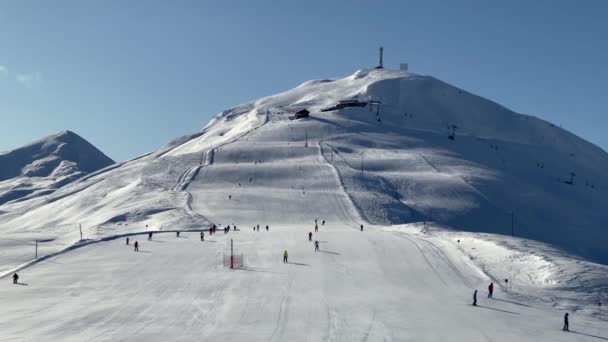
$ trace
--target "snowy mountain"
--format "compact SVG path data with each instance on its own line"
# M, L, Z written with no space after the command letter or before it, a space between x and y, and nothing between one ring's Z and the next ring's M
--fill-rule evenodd
M344 78L309 81L285 92L246 103L217 114L201 132L176 139L157 151L93 172L45 196L0 205L0 233L9 241L46 240L40 247L45 254L87 246L58 256L59 264L43 263L22 271L51 292L27 291L27 296L48 298L7 305L19 325L0 327L11 338L33 328L29 335L81 340L130 336L130 340L199 340L202 335L211 340L375 340L568 340L558 332L545 332L542 327L558 322L564 308L577 312L587 334L576 335L581 341L596 338L607 310L596 303L608 301L607 224L608 156L604 150L544 120L510 111L500 105L430 77L394 70L361 70ZM163 234L149 242L137 234L142 232L206 229L210 224L238 226L239 231L212 237L207 245L188 234L179 239ZM247 272L229 273L220 265L232 238L247 260ZM5 270L31 259L31 251L18 242L2 242ZM469 311L472 290L484 287L494 280L503 301L483 301L484 311ZM108 237L123 237L128 234L142 242L144 254L127 253L123 241L99 241ZM315 254L305 237L319 219L321 252ZM42 312L48 325L34 326L23 318L29 312ZM65 312L78 312L86 329L79 329L69 317ZM294 263L283 266L278 259L287 248ZM252 230L257 225L270 227L268 234ZM91 276L87 270L93 262L100 271ZM9 298L16 290L11 288L4 293ZM66 298L60 306L53 298Z
M192 228L220 218L213 217L220 211L255 210L263 193L251 203L222 200L232 191L304 191L305 183L315 176L316 165L308 170L302 159L309 155L322 157L321 162L339 175L341 184L359 212L367 221L379 224L397 224L430 220L464 230L509 234L513 223L514 235L550 243L592 260L608 263L608 255L603 242L607 238L608 215L603 209L607 203L608 180L604 170L608 169L608 154L596 146L552 124L531 116L515 113L497 104L430 77L394 70L361 70L342 79L310 81L283 93L253 101L218 114L200 133L178 139L158 151L89 175L53 194L23 202L6 204L1 207L0 226L43 228L50 226L79 224L102 235L114 231L120 222L148 224L158 230L171 229L177 224ZM76 135L66 134L30 145L22 151L40 150L48 153L31 153L36 159L12 157L21 162L3 172L3 178L21 175L63 177L74 174L68 161L79 161L79 171L89 172L112 162L106 158L59 157L71 154L61 141ZM200 194L207 199L205 211L191 211L192 197ZM327 111L346 99L373 103ZM254 182L260 172L272 174L272 187ZM308 118L293 120L289 118L303 108L311 112ZM309 185L309 191L326 189L326 184ZM267 210L264 215L269 218L282 214ZM4 156L20 155L24 153L16 151ZM454 130L455 140L448 139Z
M47 195L59 188L85 175L115 163L91 144L73 132L66 131L58 134L52 135L12 151L0 154L0 205L12 201L20 201L39 196Z

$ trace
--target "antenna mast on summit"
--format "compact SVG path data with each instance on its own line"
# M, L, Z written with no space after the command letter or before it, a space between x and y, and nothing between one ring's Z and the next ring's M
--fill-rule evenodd
M379 49L379 63L377 68L379 68L379 69L383 68L383 49L382 45Z

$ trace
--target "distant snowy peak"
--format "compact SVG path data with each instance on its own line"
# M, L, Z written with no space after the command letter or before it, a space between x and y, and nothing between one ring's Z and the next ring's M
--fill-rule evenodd
M43 191L47 193L87 174L115 163L94 146L78 135L70 131L65 131L44 138L14 150L0 154L0 204L34 194Z

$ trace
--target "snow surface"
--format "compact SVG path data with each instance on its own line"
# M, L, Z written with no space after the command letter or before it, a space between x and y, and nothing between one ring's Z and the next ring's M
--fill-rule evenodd
M134 253L120 240L89 244L19 271L28 286L0 285L5 311L0 332L5 338L76 340L252 340L473 340L595 340L607 337L605 304L608 299L608 268L608 255L604 243L608 241L606 203L608 157L603 150L547 122L520 114L426 76L390 70L362 70L342 79L309 81L294 89L221 112L198 134L179 138L156 152L107 167L45 196L0 206L1 270L10 275L11 269L31 260L33 239L43 239L43 253L58 252L80 240L79 224L86 240L151 230L159 231L199 229L215 224L236 224L241 231L215 237L202 244L193 233L178 239L172 234L157 234L153 242L143 241L143 253ZM222 267L221 257L227 250L228 237L236 240L237 250L245 254L246 270L230 271ZM370 106L327 112L320 111L348 99L383 102L378 115ZM316 252L306 238L315 218L328 221L318 235L323 252ZM559 332L564 311L571 312L571 327L578 335ZM487 283L494 280L498 288L495 300L483 299ZM481 308L470 307L473 289L480 289ZM306 107L312 114L309 118L292 120L293 113ZM447 140L447 125L457 125L456 140ZM281 264L282 250L289 249L292 265ZM270 232L252 232L253 225L270 225ZM515 212L515 238L499 234L511 234L511 212ZM565 184L570 172L576 172L575 183ZM504 277L511 279L512 287L502 289ZM360 223L366 224L366 232L357 231Z
M269 233L240 227L241 231L206 237L206 242L200 242L197 233L184 233L178 238L173 233L156 234L150 242L143 236L131 236L141 243L141 252L134 252L122 239L90 245L45 261L19 272L23 286L8 284L8 278L0 287L0 296L3 309L0 334L4 340L119 341L388 341L514 341L593 341L608 336L605 322L586 314L571 313L571 334L560 331L563 311L545 303L510 293L497 286L494 299L486 299L486 286L492 280L455 248L444 249L404 228L399 232L370 227L362 233L354 226L331 218L313 238L320 241L320 252L314 252L313 244L307 241L307 232L312 229L312 222L298 226L271 225ZM221 259L228 250L228 239L234 239L236 251L245 255L245 268L234 270L223 268ZM479 289L479 307L471 306L473 288ZM282 264L281 257L284 249L289 251L289 264Z

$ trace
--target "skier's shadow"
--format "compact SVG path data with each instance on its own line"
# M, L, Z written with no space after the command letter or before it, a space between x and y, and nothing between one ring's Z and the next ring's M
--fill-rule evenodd
M608 338L603 337L589 334L579 332L570 330L569 332L575 334L591 337L604 340L608 340Z
M291 262L287 262L287 264L291 264L301 266L309 266L311 265L303 263Z
M498 301L509 303L516 305L524 306L527 307L531 307L530 305L519 303L511 301L495 298L492 298L493 300Z
M514 314L519 315L519 313L505 310L497 309L498 308L493 308L481 305L478 304L477 307L479 307L492 310L503 312L511 314Z
M18 285L23 286L29 286L29 285L28 283L17 282L14 284Z
M135 252L139 253L153 253L151 251L143 250L139 250Z
M320 250L317 251L323 253L338 255L342 255L340 253L328 251Z

